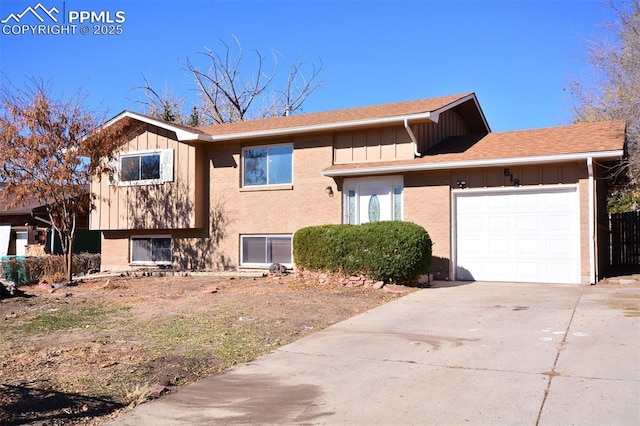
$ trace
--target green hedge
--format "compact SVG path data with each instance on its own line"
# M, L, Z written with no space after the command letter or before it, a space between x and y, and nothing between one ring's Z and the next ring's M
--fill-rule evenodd
M415 281L419 276L427 273L431 264L431 253L432 243L424 228L411 222L384 221L357 225L327 225L307 227L296 232L293 239L293 253L296 266L301 268L349 275L362 274L376 280L389 281L398 283Z
M44 279L52 283L63 281L65 277L65 261L63 256L49 255L50 256L28 257L13 257L3 258L2 265L2 274L5 279L12 281L18 285L34 283ZM73 273L78 274L100 269L100 254L81 253L73 255Z

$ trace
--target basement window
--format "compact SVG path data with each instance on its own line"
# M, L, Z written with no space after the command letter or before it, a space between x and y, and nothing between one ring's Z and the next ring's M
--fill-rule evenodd
M291 235L243 235L241 238L241 264L244 266L267 266L275 263L279 263L288 266L292 266L292 239Z
M130 241L131 243L131 263L137 264L160 265L170 265L172 262L172 240L170 236L148 236L146 237L131 237Z

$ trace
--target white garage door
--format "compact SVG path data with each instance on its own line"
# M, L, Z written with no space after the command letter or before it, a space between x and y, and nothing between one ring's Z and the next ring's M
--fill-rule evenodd
M457 280L569 283L580 283L579 205L576 186L556 189L520 190L476 193L470 192L455 194L456 223L454 231L456 246L455 272Z

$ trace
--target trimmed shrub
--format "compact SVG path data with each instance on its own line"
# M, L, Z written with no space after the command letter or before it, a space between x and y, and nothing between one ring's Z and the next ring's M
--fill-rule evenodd
M362 274L376 280L399 282L414 282L419 276L428 272L431 264L431 253L432 243L424 228L411 222L384 221L357 225L324 225L303 228L294 234L293 245L294 261L298 267L310 270L318 270L349 275Z
M5 278L19 285L34 283L43 279L53 283L65 280L65 261L63 256L51 256L31 257L20 257L7 259L2 264L2 273ZM100 254L81 253L73 256L73 274L85 274L91 271L100 269Z

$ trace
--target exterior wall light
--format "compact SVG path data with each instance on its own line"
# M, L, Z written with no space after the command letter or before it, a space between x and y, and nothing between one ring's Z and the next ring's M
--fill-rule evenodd
M325 192L331 197L333 197L334 193L332 188L331 186L327 186L325 189Z
M466 181L462 180L458 180L456 183L456 184L460 189L464 189L466 187L467 183Z

